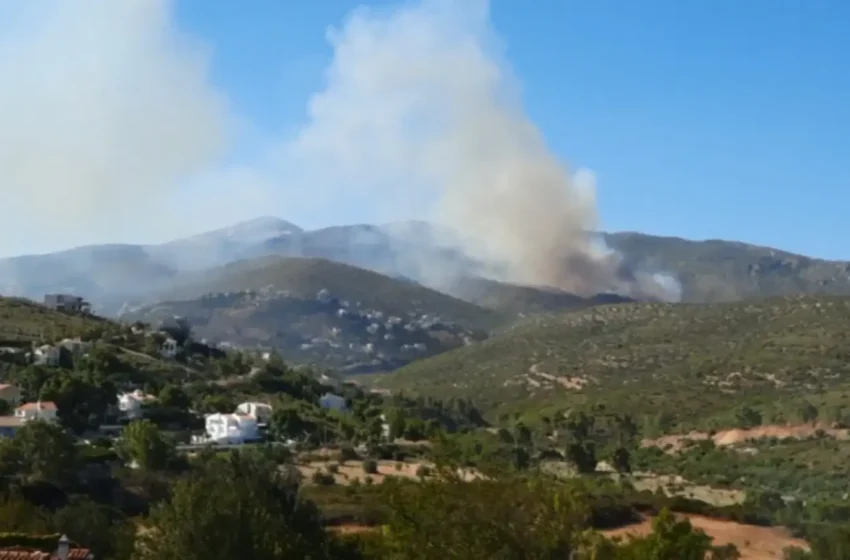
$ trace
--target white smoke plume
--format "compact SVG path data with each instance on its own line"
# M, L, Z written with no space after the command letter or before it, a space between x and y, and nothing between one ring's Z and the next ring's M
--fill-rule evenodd
M198 171L211 166L226 148L229 119L225 98L209 85L206 52L174 29L170 2L163 0L0 0L0 192L5 213L0 232L6 241L28 237L53 245L120 239L132 231L150 233L157 228L170 228L162 214L179 184Z
M288 152L312 184L324 186L324 201L358 194L389 218L430 207L430 218L455 232L465 253L499 273L501 280L554 287L581 294L611 291L676 300L678 289L654 275L625 272L621 261L588 233L598 230L594 175L587 170L571 171L550 152L538 127L529 119L520 102L518 84L501 55L498 40L490 26L488 4L484 1L427 0L390 10L358 10L343 27L328 34L335 53L327 74L327 87L310 101L310 121Z
M325 212L328 207L355 204L368 208L368 219L390 221L417 217L435 221L454 233L442 241L460 250L500 280L556 287L579 293L606 291L675 299L678 287L673 279L626 269L621 259L586 233L599 229L593 173L571 170L550 152L541 133L522 108L519 84L504 59L485 0L425 0L376 9L358 9L328 35L333 51L325 88L308 101L308 119L295 138L283 138L253 159L228 168L221 164L239 120L210 79L207 51L176 29L172 1L159 0L0 0L0 190L6 215L0 222L0 239L25 232L67 245L157 234L160 239L187 233L193 223L206 227L273 211L296 221ZM439 262L421 258L418 266L432 278L447 280Z

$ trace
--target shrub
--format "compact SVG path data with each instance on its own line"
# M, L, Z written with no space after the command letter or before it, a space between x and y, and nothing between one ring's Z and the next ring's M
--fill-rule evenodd
M376 460L372 459L367 459L363 461L362 466L364 473L370 474L374 474L378 473L378 464Z
M355 460L359 457L356 451L351 445L345 445L340 448L340 463L350 460Z
M335 478L332 474L326 473L318 470L313 473L312 478L313 483L317 485L325 486L329 486L335 484Z
M416 472L416 476L422 478L424 478L431 475L431 470L428 466L424 465L419 465L417 468Z

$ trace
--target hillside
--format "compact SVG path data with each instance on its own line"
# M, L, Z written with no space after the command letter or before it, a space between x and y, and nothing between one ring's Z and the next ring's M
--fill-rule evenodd
M455 296L488 309L511 315L536 314L581 309L601 305L632 302L635 300L615 294L598 294L587 298L555 289L518 285L477 278L465 278L457 283L451 291Z
M791 419L807 401L822 409L839 404L850 384L850 298L821 296L771 299L739 303L715 304L628 304L598 307L534 320L484 342L413 364L379 380L379 386L430 395L470 397L492 418L503 412L520 412L538 416L575 406L599 403L657 426L663 432L703 427L735 425L740 406L753 406L764 418Z
M30 342L44 340L53 340L77 335L82 332L100 327L110 323L101 318L94 316L71 315L54 311L34 302L24 299L5 297L0 297L0 340L9 342L13 341Z
M200 271L247 259L271 256L323 258L381 272L389 276L405 276L426 285L434 285L435 275L440 279L474 277L480 274L477 265L459 251L442 246L435 227L424 222L408 222L384 225L344 225L306 231L284 220L266 217L158 245L94 245L55 253L0 259L0 291L6 294L40 299L45 292L73 292L87 297L101 314L113 314L126 302L141 304L164 290L190 280ZM624 255L627 269L669 273L681 280L685 302L731 301L751 297L820 293L850 296L850 262L820 260L767 248L730 241L696 241L634 233L601 234L608 245ZM497 299L512 311L531 312L549 304L552 298L536 295L530 299L523 295ZM484 293L452 292L471 301L498 308L503 304L492 304L492 293L486 289ZM518 304L528 302L529 309Z
M485 332L506 319L502 315L415 284L354 267L321 259L265 258L257 260L235 263L170 293L162 302L127 311L121 316L124 320L156 322L175 315L186 317L193 327L196 336L246 347L276 348L294 362L342 368L348 371L388 371L416 359L445 351L485 336Z
M766 247L731 241L717 240L696 241L673 237L662 237L630 232L604 234L605 244L626 256L627 261L634 266L648 270L669 272L677 276L683 288L683 300L690 302L711 302L734 301L757 297L784 296L806 293L824 293L836 295L850 295L850 262L821 260Z
M326 290L335 298L346 301L355 306L379 309L387 315L434 314L446 321L459 323L470 328L486 330L504 319L500 314L408 281L403 281L368 270L324 259L312 258L284 258L275 256L236 262L219 269L203 272L203 278L166 292L169 299L185 299L209 293L248 290L282 291L295 298L315 299L319 291Z

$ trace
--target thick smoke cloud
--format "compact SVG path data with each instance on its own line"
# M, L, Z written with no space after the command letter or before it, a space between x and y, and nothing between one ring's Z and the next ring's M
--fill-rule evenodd
M172 24L171 4L163 0L0 0L0 192L5 213L1 233L8 243L11 238L34 238L31 244L56 246L129 237L143 238L161 227L163 232L174 232L177 216L169 212L171 196L186 178L212 164L226 150L229 116L224 97L209 85L205 51L179 34Z
M506 281L554 287L582 294L611 290L672 300L678 297L675 282L652 275L623 270L623 261L588 233L598 229L594 175L587 170L571 171L550 152L538 127L527 116L518 97L519 86L503 58L489 21L488 4L483 1L428 0L389 11L356 11L342 28L328 34L335 53L327 74L327 87L310 101L310 120L288 155L310 171L310 181L351 197L355 191L389 217L431 207L430 218L454 232L453 243Z
M221 164L240 121L211 82L206 51L175 29L173 4L167 0L0 0L0 192L6 214L0 224L0 239L22 232L56 246L124 239L165 238L272 212L297 222L353 203L366 208L368 220L429 219L442 225L439 243L458 250L496 279L556 287L579 293L610 291L676 300L678 287L673 279L633 270L587 233L599 229L593 173L569 169L550 152L541 133L522 108L519 85L504 58L499 39L491 28L488 2L481 0L425 0L389 8L355 10L340 27L327 34L334 53L326 72L326 87L308 100L307 122L292 139L282 137L249 160L228 167ZM457 272L432 256L406 255L424 276L445 285ZM407 232L411 242L421 241L418 230Z

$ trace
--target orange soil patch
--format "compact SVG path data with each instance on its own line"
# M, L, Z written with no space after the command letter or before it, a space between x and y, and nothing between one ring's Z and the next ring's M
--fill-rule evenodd
M743 524L695 515L686 515L690 520L693 526L704 531L714 539L714 545L722 546L730 543L736 546L741 554L741 560L763 560L783 558L783 549L789 547L798 547L809 551L809 546L805 541L792 537L787 529L779 527L763 527ZM651 519L647 519L640 523L602 532L607 536L612 537L644 536L652 532Z
M729 446L749 441L767 438L787 438L802 439L815 436L819 429L826 435L841 440L850 440L850 430L833 428L826 425L810 425L768 425L745 429L734 429L718 431L711 438L716 446ZM701 441L709 438L708 433L694 431L687 434L669 435L654 439L647 439L642 441L642 447L649 447L654 446L667 449L671 452L676 452L687 446L689 442Z

